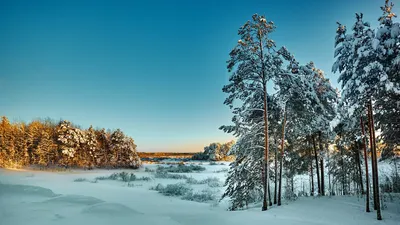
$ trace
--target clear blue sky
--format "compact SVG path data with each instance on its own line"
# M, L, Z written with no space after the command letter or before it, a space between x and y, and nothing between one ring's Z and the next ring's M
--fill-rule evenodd
M201 151L204 145L214 141L226 141L233 138L217 129L221 125L230 123L231 113L223 103L225 96L220 89L227 83L229 75L226 70L226 62L229 53L238 41L237 29L255 13L264 14L269 20L273 20L278 27L273 37L279 46L284 45L293 52L301 63L313 60L318 67L326 71L335 86L337 77L331 75L330 70L333 60L333 42L338 19L349 26L353 24L355 12L365 12L365 18L375 24L381 13L379 7L385 0L351 0L317 1L312 0L260 1L178 1L174 0L164 1L32 1L4 0L0 3L0 114L15 120L29 121L34 118L41 117L61 118L69 120L86 128L90 125L113 129L120 128L135 139L139 151ZM397 4L394 12L400 12Z

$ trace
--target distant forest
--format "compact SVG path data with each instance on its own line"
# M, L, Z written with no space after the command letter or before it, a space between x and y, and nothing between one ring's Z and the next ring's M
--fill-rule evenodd
M63 120L58 122L49 119L41 120L34 120L28 124L21 122L10 123L6 116L2 116L0 123L0 167L13 168L17 168L34 165L45 167L60 166L89 169L94 168L137 168L141 165L141 161L137 153L134 141L131 137L127 136L119 129L112 131L101 129L95 129L91 126L87 129L82 129L68 121Z

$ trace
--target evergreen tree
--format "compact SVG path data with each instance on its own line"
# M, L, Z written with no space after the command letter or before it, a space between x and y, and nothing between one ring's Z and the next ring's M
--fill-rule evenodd
M267 178L264 181L264 193L262 210L267 210L267 195L269 175L269 148L268 125L268 116L267 87L268 81L275 77L280 71L282 61L277 54L272 54L275 47L275 42L269 38L269 34L275 30L275 24L271 21L267 21L265 17L255 14L250 21L247 22L240 28L238 33L241 38L238 42L237 46L231 51L228 63L228 70L233 73L230 79L230 83L223 88L224 93L229 93L229 96L224 103L231 106L235 99L246 102L246 99L256 94L261 94L262 106L259 110L263 111L264 143L264 170Z

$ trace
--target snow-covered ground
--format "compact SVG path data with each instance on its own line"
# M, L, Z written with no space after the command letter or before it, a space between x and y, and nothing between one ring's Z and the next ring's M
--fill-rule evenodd
M154 179L150 181L132 181L133 186L121 181L107 180L100 180L96 183L89 182L100 176L106 176L119 171L113 170L75 171L63 172L17 171L0 169L0 225L12 225L83 224L141 224L145 225L160 224L164 225L187 224L193 225L202 224L219 225L250 224L254 225L267 223L284 225L301 224L299 225L321 224L325 225L334 224L352 225L361 224L366 225L377 224L400 225L400 205L395 203L387 203L388 208L383 211L384 221L376 221L376 213L364 213L364 200L356 197L340 197L302 198L294 202L285 203L282 207L274 207L265 212L261 212L260 206L255 206L247 210L234 212L226 211L227 202L223 202L217 206L212 202L202 203L183 200L177 197L168 197L148 189L158 183L167 184L182 182L185 180L161 179ZM223 182L227 172L214 172L228 168L228 164L222 165L209 165L205 162L206 171L199 173L188 173L184 174L199 180L210 177L217 177ZM146 164L140 170L125 171L135 173L137 177L154 175L145 171L146 167L154 169L158 165L152 164ZM196 190L200 191L209 187L205 185L190 185ZM222 194L223 187L212 188L217 194ZM74 182L79 178L84 178L88 181L80 182Z

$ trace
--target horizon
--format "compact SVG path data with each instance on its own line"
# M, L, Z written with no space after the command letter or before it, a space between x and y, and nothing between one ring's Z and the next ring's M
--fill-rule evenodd
M380 13L379 7L383 1L368 1L367 5L364 0L327 2L303 1L303 13L296 13L299 7L295 0L282 2L254 1L244 4L238 1L207 1L195 2L173 1L152 3L124 2L116 5L102 0L95 3L76 1L63 2L41 1L33 3L26 1L4 1L0 3L0 29L7 35L0 36L0 66L1 70L0 83L4 88L0 89L1 114L13 121L29 122L37 118L66 119L84 128L91 126L114 130L118 128L136 141L138 152L199 152L212 142L226 142L236 139L217 128L231 123L231 111L223 103L226 96L222 91L222 86L228 83L229 74L226 69L226 61L239 38L237 31L255 12L275 22L277 29L272 35L278 46L286 46L302 65L312 60L318 68L322 69L335 87L340 89L336 75L330 72L334 59L334 38L338 20L349 28L354 24L356 12L363 12L366 20L376 27ZM399 11L399 3L394 10Z

